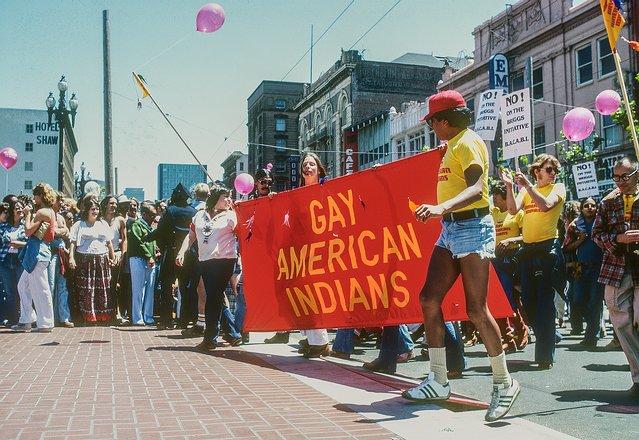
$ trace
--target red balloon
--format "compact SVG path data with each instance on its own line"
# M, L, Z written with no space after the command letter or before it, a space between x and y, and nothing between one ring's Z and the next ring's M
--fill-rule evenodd
M196 20L196 27L197 31L211 33L216 31L224 24L225 18L224 9L218 4L210 3L203 6L198 12Z
M6 147L0 151L0 163L4 168L8 170L16 164L18 160L18 154L14 149L10 147Z

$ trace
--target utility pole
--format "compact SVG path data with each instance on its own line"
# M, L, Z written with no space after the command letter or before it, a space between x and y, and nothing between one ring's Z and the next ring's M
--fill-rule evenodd
M113 164L112 141L112 128L111 105L110 44L108 10L103 10L103 59L104 81L104 154L105 180L106 194L113 194Z
M115 188L115 192L111 194L113 194L117 196L119 194L118 185L118 168L116 167L114 168L115 180L114 186Z

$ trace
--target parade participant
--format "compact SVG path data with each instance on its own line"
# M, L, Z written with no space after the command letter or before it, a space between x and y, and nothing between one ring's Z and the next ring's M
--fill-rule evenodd
M312 330L302 330L300 333L307 338L306 340L307 344L301 341L302 345L300 352L305 358L316 358L322 356L328 356L330 352L328 334L326 329L316 329ZM302 175L301 186L317 185L322 180L327 177L327 172L321 160L315 153L309 152L305 152L300 159L300 174Z
M124 218L118 211L118 203L117 198L113 195L108 195L100 202L100 218L106 222L110 226L113 235L112 244L114 251L115 260L111 270L111 295L116 301L116 318L121 325L125 325L130 322L126 317L130 317L131 301L127 294L127 289L122 289L120 285L120 276L124 261L123 256L127 251L127 239L126 222Z
M158 227L145 238L146 241L156 240L162 255L160 274L161 291L160 298L161 307L158 328L165 329L174 329L173 313L174 309L173 286L177 278L181 296L180 325L184 327L195 312L195 299L189 292L187 288L188 280L188 273L175 264L177 252L188 234L190 224L197 210L188 204L190 194L182 184L178 183L172 192L171 201L164 214L158 223ZM208 187L204 184L206 188L204 195L208 194Z
M205 318L206 322L203 341L195 348L205 352L215 349L217 344L216 340L220 331L220 321L223 309L226 288L232 276L237 257L235 229L237 225L236 213L231 210L232 204L231 191L223 187L215 187L206 203L206 209L199 211L192 220L189 233L185 238L177 254L176 264L181 267L184 262L185 253L194 242L198 242L198 256L200 272L206 291ZM233 346L241 344L242 339L239 333L230 334L228 341Z
M488 154L484 141L474 132L467 128L471 122L470 111L460 93L449 90L434 94L429 100L429 113L423 118L434 131L439 139L449 142L441 163L438 175L437 192L438 205L423 204L415 210L417 220L425 222L432 218L443 217L442 231L432 253L425 284L420 294L420 299L428 343L431 372L421 384L403 392L402 396L409 399L423 401L445 400L450 397L451 389L447 376L444 321L441 305L445 296L461 274L463 280L467 314L482 336L493 372L493 388L491 400L485 419L490 422L500 419L509 411L520 391L519 383L509 375L498 327L486 304L490 259L494 257L495 243L495 227L489 210L488 189Z
M50 243L51 251L51 259L48 268L48 278L51 291L53 296L54 312L55 321L59 322L64 328L73 328L74 324L70 320L71 315L68 298L69 294L66 281L64 265L67 256L66 249L66 241L68 238L69 230L66 225L66 221L60 212L62 208L62 202L64 198L64 193L57 192L56 201L52 207L56 217L55 236L54 240Z
M106 222L98 219L99 211L99 204L96 195L88 194L83 199L81 205L80 220L72 226L70 234L70 248L69 265L71 269L75 270L75 287L79 308L82 318L86 324L95 325L99 323L107 323L115 317L115 300L110 289L111 277L110 265L114 263L115 257L112 242L112 230Z
M132 223L128 237L128 251L131 274L132 306L131 304L131 324L136 325L150 325L154 324L153 310L154 306L155 268L156 246L154 241L142 240L151 233L151 226L157 214L156 210L151 201L146 201L141 204L141 217Z
M605 285L605 300L613 327L629 363L633 385L629 390L630 396L639 397L639 204L636 199L639 194L639 165L635 157L626 156L617 161L613 170L613 179L617 186L615 190L601 201L592 232L592 240L603 249L603 261L598 281Z
M506 198L506 186L500 181L491 188L491 193L494 207L491 211L496 230L496 256L492 261L493 266L515 315L515 317L496 319L502 336L502 345L505 352L510 353L522 349L527 345L529 336L528 327L523 318L524 314L519 291L515 286L516 282L514 274L518 272L515 255L523 241L521 230L523 222L523 212L519 211L514 216L508 212Z
M49 244L54 239L55 221L55 213L52 208L56 200L57 195L51 186L45 183L41 183L33 188L34 203L38 209L32 220L30 205L23 208L24 216L25 237L28 237L26 245L21 252L23 271L18 283L18 289L20 297L20 316L19 323L11 328L17 331L31 331L32 313L34 306L37 318L37 328L32 331L45 332L51 332L54 326L53 302L47 275L47 270L51 257L51 252Z
M249 199L253 199L265 196L271 196L278 193L272 191L272 187L274 183L273 178L272 172L267 169L258 169L255 174L254 179L255 183L255 187L253 191L249 196Z
M513 216L523 209L523 241L522 250L519 254L522 299L526 314L535 333L535 361L540 369L545 370L553 367L556 341L556 327L555 323L556 309L554 300L557 282L559 277L557 268L562 268L564 263L559 241L557 225L566 196L565 186L561 183L554 183L560 168L559 161L551 155L541 153L529 167L529 175L537 182L534 186L522 172L515 173L514 181L523 188L515 199L513 189L513 179L509 170L500 170L500 175L507 189L507 200L508 210Z
M27 239L24 232L23 217L24 219L23 205L19 202L17 196L12 198L8 198L6 222L0 223L0 279L4 288L5 301L2 303L6 305L3 318L9 327L18 323L19 315L19 297L17 285L23 270L22 266L18 258L18 251L23 248Z

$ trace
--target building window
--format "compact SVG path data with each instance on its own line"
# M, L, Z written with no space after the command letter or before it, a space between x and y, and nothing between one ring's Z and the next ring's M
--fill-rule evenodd
M396 146L397 144L397 149L398 159L405 157L405 139L403 138L399 139L397 139Z
M285 100L279 99L278 98L275 102L275 108L278 109L284 109L286 108L286 104Z
M543 99L543 71L542 67L538 67L540 68L533 69L532 82L532 91L533 99Z
M33 126L34 128L33 124L26 124L26 133L33 133Z
M514 91L521 90L525 87L524 76L523 72L517 72L519 73L514 73L510 80L510 91L512 92Z
M622 136L620 127L615 123L610 115L602 115L601 119L602 135L604 139L604 148L608 149L620 145L622 140L621 138Z
M29 190L30 192L33 188L33 185L32 180L25 180L24 185L24 190Z
M276 152L284 152L286 145L287 140L285 139L275 139Z
M276 118L275 123L275 130L280 132L285 131L286 131L286 119L282 118Z
M409 155L412 155L416 153L421 152L425 144L425 136L423 131L414 134L409 136Z
M33 143L26 143L25 146L25 151L28 152L33 152Z
M25 164L25 171L33 171L33 162L26 161Z
M597 41L598 51L598 77L601 78L605 76L614 72L616 68L612 52L611 51L609 41L607 37L601 39Z
M593 72L592 53L590 43L588 45L576 50L576 59L577 81L577 86L583 85L592 82L593 78Z
M541 125L534 128L534 141L533 156L536 157L546 152L545 125Z
M239 164L239 171L244 171L244 164L245 163L241 162Z
M470 110L471 116L470 114L471 122L471 127L474 127L475 119L475 98L471 98L466 100L466 107Z

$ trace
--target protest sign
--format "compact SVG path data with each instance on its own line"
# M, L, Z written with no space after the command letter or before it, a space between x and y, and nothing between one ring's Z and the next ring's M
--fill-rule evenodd
M483 140L494 141L499 118L500 104L500 98L503 92L500 88L483 92L480 97L479 106L476 117L474 130Z
M596 174L596 169L594 161L588 162L573 165L572 170L578 198L581 198L593 196L599 196L599 187Z
M523 89L501 96L502 131L503 149L503 159L508 159L532 153L532 140L531 115L530 94L529 89Z

